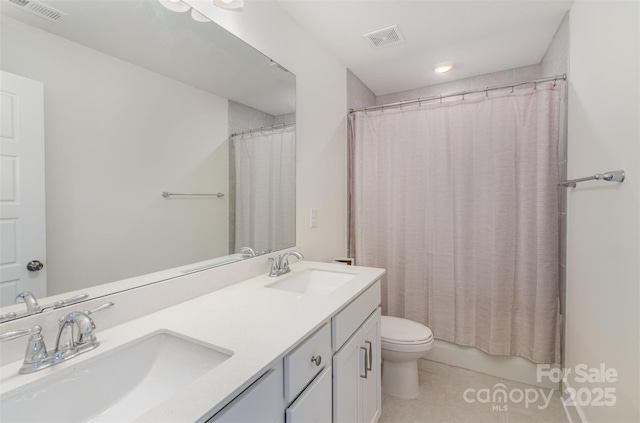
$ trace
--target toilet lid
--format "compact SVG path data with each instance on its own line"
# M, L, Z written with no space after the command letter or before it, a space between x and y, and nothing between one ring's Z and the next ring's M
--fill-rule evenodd
M382 340L389 343L404 344L412 344L425 343L433 338L433 333L429 328L417 322L400 318L388 316L382 316L381 321L381 336Z

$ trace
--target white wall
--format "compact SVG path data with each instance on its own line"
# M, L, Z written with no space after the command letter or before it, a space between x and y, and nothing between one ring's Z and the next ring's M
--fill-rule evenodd
M347 70L347 110L356 109L364 107L373 106L376 104L376 96L358 77L349 70Z
M49 295L121 279L228 254L228 199L168 200L161 196L162 191L187 192L226 192L228 185L227 100L210 94L3 16L2 23L2 69L43 82L45 89L47 236Z
M615 368L620 376L614 384L580 383L570 376L568 382L572 388L590 390L609 386L616 389L616 406L585 406L580 409L588 422L636 422L640 420L640 313L640 132L639 3L635 1L577 1L570 10L569 89L569 145L568 174L570 178L592 175L597 172L625 168L628 180L621 184L597 182L580 184L568 192L567 263L566 367L573 368L581 363L596 368L602 363L608 368Z
M536 79L542 77L541 73L541 68L539 64L527 66L491 73L423 87L419 87L411 90L383 95L376 97L376 104L379 105L428 97L487 87L527 81Z
M316 41L275 1L247 1L241 13L213 7L209 1L186 0L191 4L222 26L296 74L297 94L296 120L297 178L297 248L310 260L326 261L346 255L347 209L346 173L347 169L346 118L346 69ZM318 227L312 229L309 224L310 208L318 209Z

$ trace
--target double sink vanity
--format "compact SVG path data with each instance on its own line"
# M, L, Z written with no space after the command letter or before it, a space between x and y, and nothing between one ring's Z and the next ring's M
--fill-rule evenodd
M291 272L277 277L269 277L266 273L104 330L100 330L100 321L110 310L92 316L99 348L48 368L29 374L18 374L22 360L0 366L0 418L4 421L53 421L76 422L90 421L205 422L375 422L379 418L381 406L380 377L380 278L385 270L301 261L293 266ZM50 333L47 343L55 343ZM23 343L25 338L9 342Z

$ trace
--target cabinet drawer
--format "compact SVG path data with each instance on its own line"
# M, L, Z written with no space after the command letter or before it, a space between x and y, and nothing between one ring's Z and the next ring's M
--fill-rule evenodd
M341 347L362 324L375 309L380 305L381 301L380 281L376 281L375 283L342 310L337 315L332 318L332 343L333 351L338 351Z
M332 421L332 389L331 368L329 367L322 372L317 378L285 412L285 423L326 423Z
M284 385L285 399L287 403L293 401L296 397L309 383L318 373L331 364L332 351L331 350L331 337L329 324L325 324L322 328L312 335L288 355L284 359Z

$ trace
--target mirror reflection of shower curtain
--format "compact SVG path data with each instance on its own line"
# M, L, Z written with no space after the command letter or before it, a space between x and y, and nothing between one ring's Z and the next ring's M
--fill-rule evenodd
M436 338L477 348L494 355L517 355L539 363L551 363L559 361L558 216L558 142L561 131L563 83L510 92L504 91L433 104L351 114L352 236L358 265L387 268L382 294L383 313L424 323L432 329Z
M283 130L277 130L266 133L257 133L233 136L232 141L234 145L236 188L235 235L235 249L238 250L242 247L250 247L257 252L268 250L275 251L295 245L295 127L288 127Z

